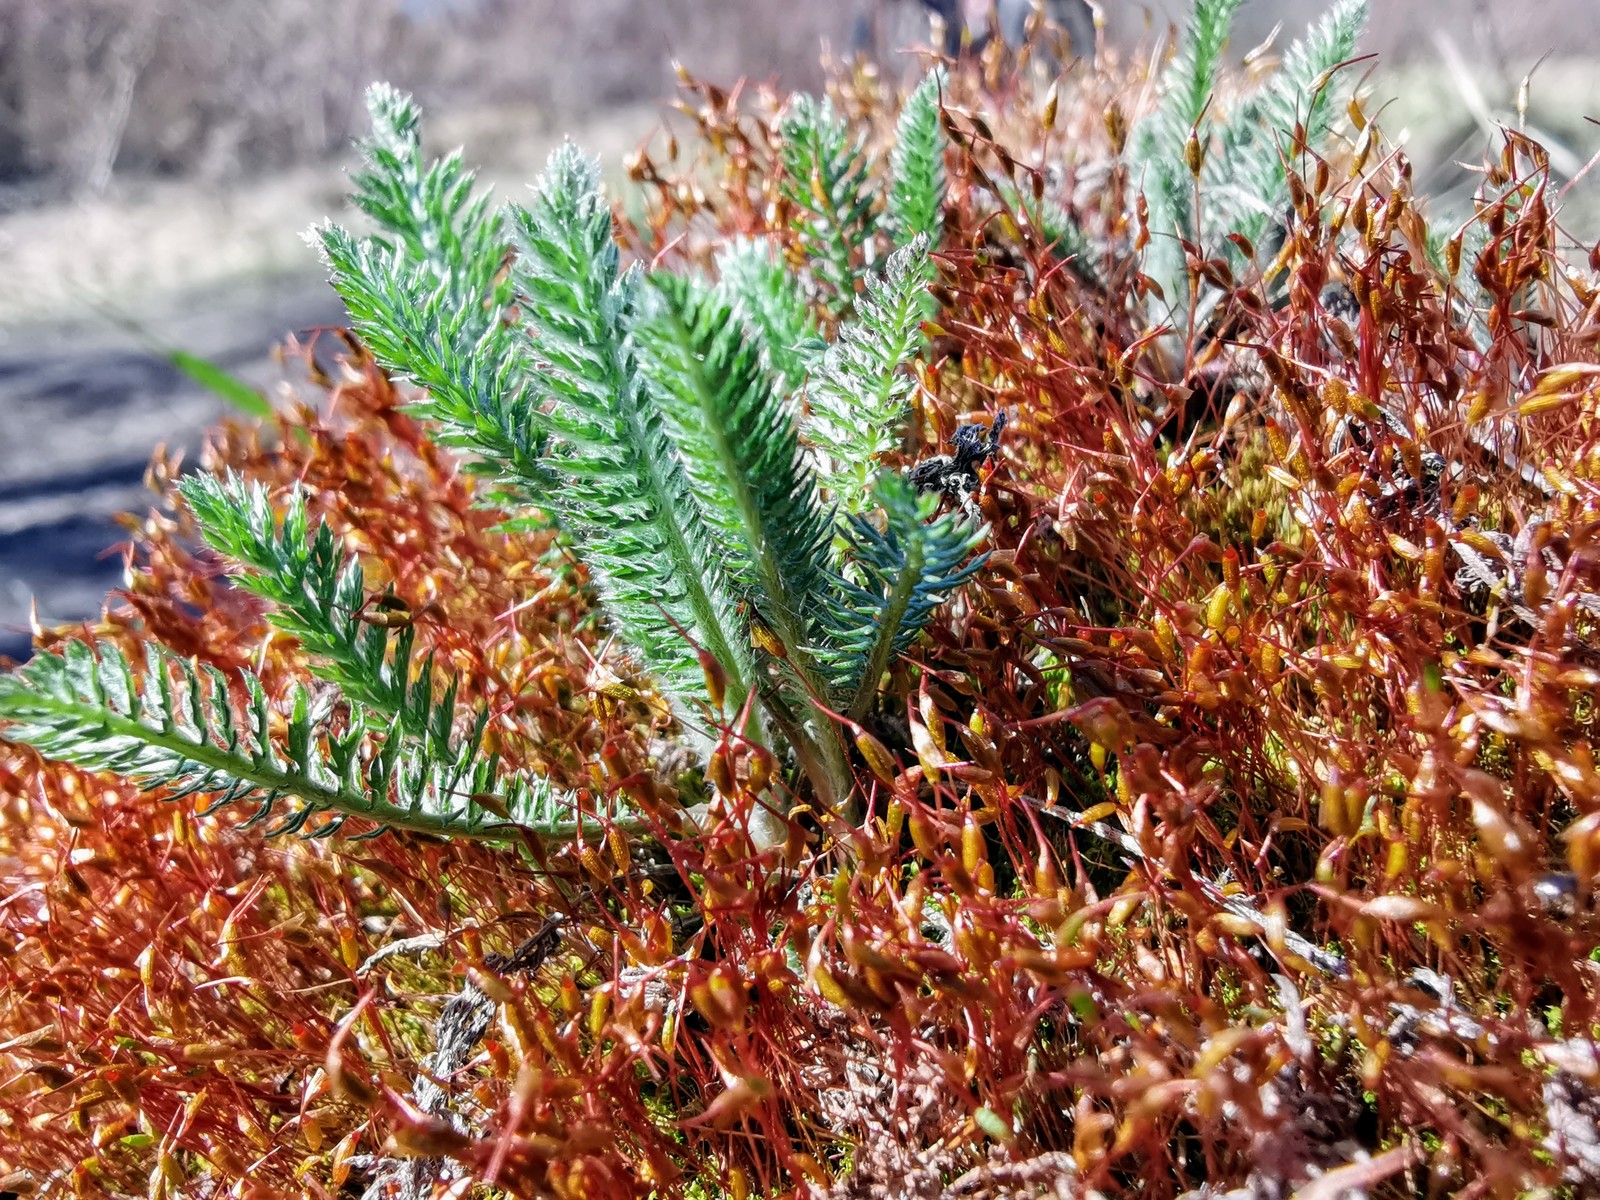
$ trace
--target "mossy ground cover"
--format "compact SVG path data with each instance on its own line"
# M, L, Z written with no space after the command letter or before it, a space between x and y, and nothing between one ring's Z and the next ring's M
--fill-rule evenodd
M605 626L582 554L548 525L511 529L358 342L272 428L221 427L201 464L302 500L363 566L367 589L486 721L480 735L501 761L580 797L592 819L573 837L445 840L408 832L264 842L242 817L7 750L0 840L7 876L0 1096L6 1187L157 1196L404 1189L451 1178L516 1195L1019 1195L1336 1194L1518 1195L1594 1185L1596 877L1600 795L1594 764L1600 261L1562 234L1541 148L1509 131L1490 150L1471 219L1441 225L1337 69L1310 71L1299 111L1325 121L1270 130L1249 177L1218 161L1249 98L1194 57L1179 64L1202 111L1167 125L1176 145L1140 143L1172 90L1130 68L1078 69L1055 83L996 49L950 66L939 87L948 187L907 431L879 460L898 471L950 452L958 430L1008 418L968 500L987 527L984 564L889 664L868 707L838 723L850 792L827 804L802 769L725 719L708 757L685 748L676 711ZM780 97L685 83L698 138L629 165L643 194L615 224L625 257L710 274L733 236L767 238L802 268L814 254ZM169 461L156 461L157 509L131 522L128 585L96 627L43 634L42 651L88 635L131 652L151 639L218 671L255 670L287 738L295 685L321 688L311 656L200 542ZM837 76L830 100L881 177L900 101L870 70ZM482 1026L427 1100L443 1037L474 1013ZM821 289L809 316L830 337L850 307ZM877 251L865 236L830 265L846 280ZM1214 215L1251 209L1268 207L1249 237ZM646 818L644 836L603 818L625 804ZM753 836L757 808L779 818L779 836Z

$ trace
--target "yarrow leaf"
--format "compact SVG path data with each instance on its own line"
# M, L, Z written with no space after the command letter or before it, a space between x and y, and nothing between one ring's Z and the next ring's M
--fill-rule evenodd
M938 67L923 78L904 103L896 125L895 141L890 154L890 183L888 209L897 245L905 246L920 235L927 238L931 246L937 246L941 238L947 184L944 157L948 140L940 122L941 94L948 80L944 70Z
M870 187L864 135L852 135L846 121L837 114L830 100L800 94L793 98L781 118L779 126L783 173L779 187L795 212L794 229L804 249L809 270L819 285L817 301L833 315L849 313L855 299L855 283L866 243L873 231L872 210L874 198Z
M533 326L533 354L547 410L529 414L557 443L550 467L561 479L549 503L587 564L597 574L606 608L643 663L680 705L704 695L704 676L690 641L705 646L725 668L734 704L748 692L749 656L737 634L737 618L715 549L716 542L639 362L633 331L641 275L622 271L597 167L569 144L554 151L529 207L514 206L519 255L513 279Z
M849 518L847 563L837 581L838 599L828 615L830 637L825 657L831 669L833 687L847 714L857 719L869 708L882 676L895 655L909 647L937 609L987 562L987 554L972 555L987 532L953 512L934 517L939 498L918 495L903 476L887 473L879 478L873 493L883 512L883 528L865 516Z
M823 485L846 515L860 513L866 504L868 487L880 457L898 445L915 380L908 367L925 345L921 327L925 313L924 302L932 275L928 236L921 234L890 256L881 275L870 275L859 301L856 318L842 326L808 386L804 438L820 455Z
M573 828L569 802L540 779L498 776L495 761L475 748L482 728L462 740L408 739L397 726L371 730L358 719L337 723L303 686L292 691L287 714L272 704L255 674L240 670L236 689L221 671L182 660L156 642L147 644L141 679L114 642L73 642L58 653L40 653L15 672L0 676L0 717L7 737L44 755L88 769L112 771L147 787L167 788L170 796L208 794L216 805L248 801L257 805L250 824L278 818L268 835L303 832L316 817L329 817L313 833L327 837L353 815L384 826L437 834L507 837L524 825L559 835ZM496 799L491 807L472 799L492 788ZM271 733L280 721L285 726L280 748Z

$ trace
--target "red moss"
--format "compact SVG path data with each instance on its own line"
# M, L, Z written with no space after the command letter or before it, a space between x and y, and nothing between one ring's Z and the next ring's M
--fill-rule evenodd
M0 764L7 1004L0 1021L2 1163L92 1193L211 1178L329 1195L345 1184L352 1151L444 1155L511 1193L617 1198L705 1185L734 1194L1012 1194L1074 1175L1073 1190L1156 1197L1343 1168L1350 1183L1498 1195L1584 1177L1550 1136L1562 1113L1592 1101L1578 1058L1595 1016L1593 881L1600 857L1600 787L1594 770L1597 486L1595 279L1563 254L1541 150L1510 134L1474 221L1485 247L1449 238L1435 263L1401 154L1307 169L1275 268L1285 296L1194 255L1195 282L1224 292L1211 325L1176 339L1153 336L1132 256L1137 198L1111 147L1147 92L1123 74L1088 75L1063 94L1054 131L1040 128L1045 100L992 57L957 70L949 88L953 176L934 351L918 401L922 452L980 413L1010 412L1002 463L981 496L995 545L988 569L902 663L863 740L861 825L801 809L784 846L758 854L743 830L765 762L730 731L717 751L725 817L686 829L647 693L602 703L589 683L598 643L577 570L542 537L496 533L457 464L395 408L401 398L357 351L323 406L292 408L274 436L227 426L206 459L282 487L299 482L381 585L443 613L420 628L469 698L487 700L504 754L574 787L626 792L658 826L653 844L606 836L524 854L404 838L263 846L234 822L11 753ZM778 229L773 102L688 85L703 140L677 163L636 160L651 209L622 239L640 254L701 260L722 233ZM135 525L128 594L104 625L131 642L150 635L222 665L263 663L274 688L307 675L300 652L221 578L171 499L175 464L157 460L164 510ZM407 1097L458 968L494 1002L494 1023L456 1089L471 1117L465 1133L418 1112ZM1061 160L1060 199L1103 249L1092 272L1058 261L1018 213L996 213L992 184ZM561 915L562 947L536 973L494 973L484 952L506 949ZM395 937L443 933L443 951L356 977L356 965ZM840 81L840 107L885 129L889 114L874 78ZM1563 1066L1568 1109L1552 1101L1546 1063ZM1532 485L1506 455L1541 468L1548 490ZM1512 555L1490 535L1534 531Z

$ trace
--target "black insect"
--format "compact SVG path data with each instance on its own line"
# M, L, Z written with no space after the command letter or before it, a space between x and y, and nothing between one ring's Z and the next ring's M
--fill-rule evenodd
M1002 410L989 428L977 423L959 426L951 440L952 454L934 456L915 465L909 473L910 481L920 493L937 492L956 503L975 521L981 521L981 515L973 498L981 482L979 468L998 454L1001 436L1008 415Z
M490 953L485 955L485 964L493 971L504 974L530 973L538 970L560 947L563 927L568 921L563 914L554 914L547 918L538 930L522 942L509 954Z

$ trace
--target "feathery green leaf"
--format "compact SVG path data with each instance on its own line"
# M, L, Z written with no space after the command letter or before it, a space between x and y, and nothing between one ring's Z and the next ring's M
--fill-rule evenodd
M873 232L872 209L864 135L852 137L844 119L836 114L831 102L802 94L793 98L780 120L781 152L784 171L779 188L798 214L794 225L812 275L822 286L817 300L832 314L848 313L855 299L855 281L866 242Z
M691 485L717 535L726 574L736 587L752 595L789 644L803 644L807 624L821 594L831 530L818 497L814 476L801 457L794 412L773 387L762 366L757 348L732 310L718 294L678 275L651 277L659 299L654 314L640 329L647 370L668 418Z
M639 273L622 271L597 167L569 144L554 151L530 207L514 207L520 251L514 278L533 329L538 381L553 404L547 412L530 413L559 443L550 465L564 480L550 495L551 506L598 579L607 609L644 664L679 704L704 694L704 675L684 633L710 651L728 672L733 705L747 693L751 667L709 527L640 367L632 336Z
M770 240L737 237L717 255L717 294L759 334L779 394L791 395L801 387L808 376L822 344L815 319L807 307L799 283Z
M497 285L508 247L498 211L490 206L488 195L474 196L474 174L464 169L459 151L430 165L424 159L420 139L421 112L411 97L381 82L368 89L366 99L374 133L358 144L368 168L352 175L352 203L372 218L382 230L381 242L399 250L406 260L425 268L435 283L450 282L458 296L506 300L504 283Z
M1163 156L1182 162L1184 145L1192 129L1198 124L1212 97L1218 68L1230 33L1233 18L1244 0L1196 0L1177 55L1164 73L1162 96L1155 118L1159 140L1158 147Z
M368 168L353 177L352 203L378 223L379 234L362 239L329 222L314 231L333 280L368 348L387 369L425 389L426 395L410 407L413 415L438 425L442 443L475 452L498 468L498 489L489 499L507 507L539 506L551 480L540 464L543 438L527 419L526 355L518 333L503 318L512 296L507 266L509 245L502 218L485 195L473 196L474 176L463 168L459 153L428 165L420 147L420 111L409 97L382 83L367 92L374 133L360 145Z
M314 817L330 816L313 836L331 835L352 815L387 827L466 836L510 836L519 825L559 835L572 827L571 801L555 794L545 780L498 777L494 760L476 751L481 728L459 743L418 745L393 727L373 733L357 719L340 726L330 719L331 704L315 704L303 687L292 695L282 744L273 743L274 709L257 677L241 670L239 690L234 693L222 672L183 661L161 646L148 645L140 679L114 643L69 642L61 653L41 653L17 671L0 676L0 721L6 737L49 757L94 770L108 770L148 786L170 788L172 796L206 794L218 805L246 801L257 805L250 824L278 819L268 835L301 832ZM473 799L492 788L497 797L489 806Z
M1328 72L1352 56L1368 16L1369 0L1338 0L1320 22L1290 47L1273 77L1233 113L1221 131L1217 149L1208 156L1203 173L1204 197L1201 223L1209 241L1220 245L1228 233L1241 233L1253 242L1259 241L1272 221L1279 220L1287 201L1286 177L1292 132L1298 124L1305 130L1307 146L1318 147L1325 139L1348 86L1336 76L1329 79Z
M408 626L393 632L359 619L366 597L362 567L354 557L343 554L332 529L321 523L308 539L305 497L299 490L291 494L280 530L265 486L230 476L193 475L179 484L209 546L248 569L234 576L239 585L273 603L270 621L299 640L313 659L313 671L339 686L346 697L419 737L427 732L429 714L435 709L430 663L423 664L415 682L409 677L414 630Z
M827 616L830 635L824 657L847 714L858 720L870 706L883 673L894 656L910 646L937 608L981 568L988 554L968 559L986 532L952 512L933 518L938 502L937 496L918 496L904 476L887 474L880 477L873 492L883 510L884 528L865 517L850 517L848 563L836 582L837 600Z
M862 512L878 458L898 445L915 381L907 368L924 346L921 324L925 314L924 301L932 274L928 238L920 233L910 244L891 255L881 276L871 275L859 300L856 320L843 325L807 388L808 412L803 431L806 440L823 456L822 485L846 515Z
M317 231L332 280L366 346L387 369L425 389L427 393L408 407L412 415L436 425L440 443L478 454L497 471L491 499L505 507L544 506L551 479L543 461L543 432L531 421L527 358L518 332L497 317L485 328L481 301L461 298L448 281L439 283L427 269L378 239L359 240L338 226L328 225Z
M941 67L928 73L904 103L896 125L895 141L890 154L891 181L887 207L898 246L907 245L919 235L925 235L931 246L937 247L942 233L946 182L944 157L947 139L940 122L940 97L947 78Z

